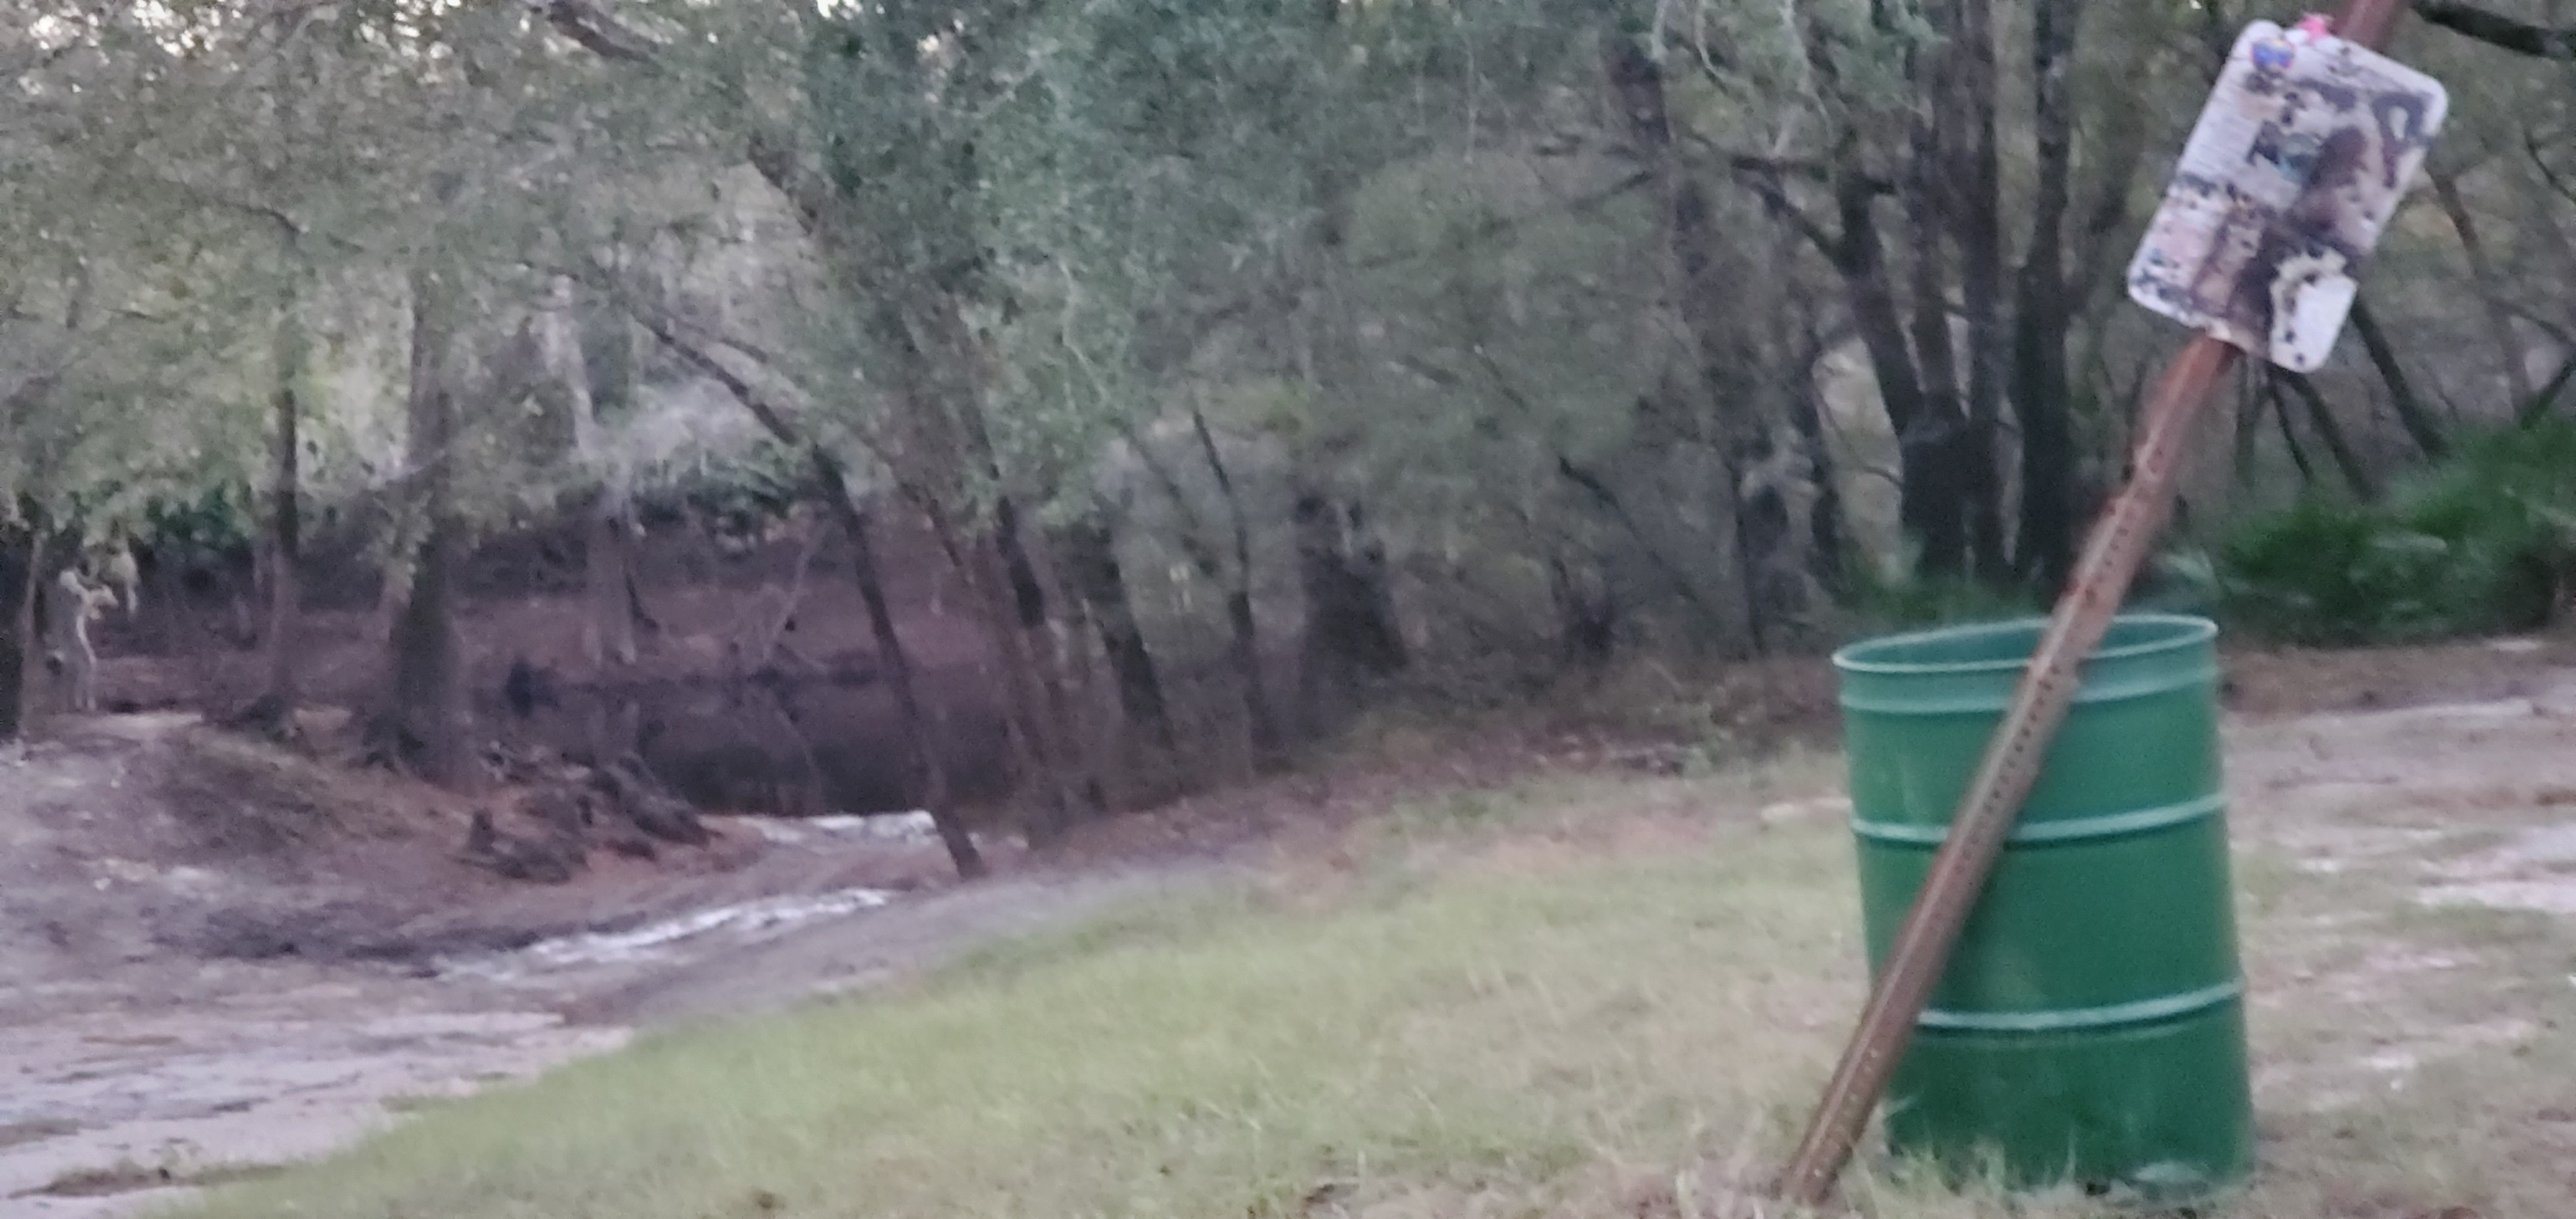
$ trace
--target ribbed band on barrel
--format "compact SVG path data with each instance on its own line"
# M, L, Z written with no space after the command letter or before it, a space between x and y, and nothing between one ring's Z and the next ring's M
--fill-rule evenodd
M2051 1032L2156 1022L2193 1013L2241 998L2244 988L2241 978L2187 992L2089 1008L2024 1012L1962 1012L1928 1008L1916 1023L1921 1028L1981 1032ZM2019 845L2114 837L2171 827L2223 813L2227 803L2223 792L2180 803L2090 817L2022 823L2008 840ZM1853 819L1852 828L1859 836L1896 844L1936 846L1946 837L1947 827Z
M2027 1033L2064 1031L2151 1023L2214 1008L2240 998L2245 989L2241 978L2192 991L2090 1008L2020 1012L1960 1012L1928 1007L1916 1023L1920 1028L1962 1031Z
M2227 806L2223 791L2185 802L2088 817L2042 820L2020 823L2006 840L2015 844L2045 843L2118 836L2171 827L2220 814ZM1949 827L1853 818L1852 830L1861 837L1894 844L1938 846L1946 837Z

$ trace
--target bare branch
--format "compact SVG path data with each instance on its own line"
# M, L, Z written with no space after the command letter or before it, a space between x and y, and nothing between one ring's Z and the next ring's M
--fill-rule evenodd
M2517 425L2524 428L2532 427L2548 415L2557 400L2576 376L2576 354L2562 360L2559 370L2547 384L2535 391L2519 405L2517 412Z
M720 361L712 351L678 332L667 320L646 310L628 309L630 315L662 344L699 372L721 384L779 442L800 447L811 442L802 429L791 417L792 411L770 397L765 391Z
M555 30L607 60L651 71L659 69L662 44L609 14L594 0L524 0ZM788 198L807 234L819 236L827 223L834 195L829 185L808 171L792 141L766 125L753 126L746 139L745 157L766 181Z
M1785 185L1776 173L1737 167L1737 179L1754 192L1773 216L1787 223L1813 244L1829 259L1837 258L1842 245L1841 239L1821 226L1789 197Z
M2528 159L2550 189L2572 202L2576 202L2576 190L2558 174L2548 162L2540 135L2526 126L2524 133L2524 144Z
M655 68L661 47L659 42L627 25L600 7L594 0L527 0L528 4L558 32L609 61Z
M2554 59L2576 58L2576 29L2554 28L2527 22L2456 0L2415 0L2414 8L2425 21L2468 38L2520 55Z
M753 129L747 140L747 158L764 179L788 199L808 235L819 235L830 213L832 192L828 185L807 170L796 150L779 134L763 127Z
M1145 469L1152 476L1171 502L1181 523L1175 534L1185 556L1202 577L1213 583L1221 583L1224 566L1202 533L1205 526L1200 513L1190 501L1170 465L1159 458L1146 438L1130 425L1121 422L1120 427L1128 443Z

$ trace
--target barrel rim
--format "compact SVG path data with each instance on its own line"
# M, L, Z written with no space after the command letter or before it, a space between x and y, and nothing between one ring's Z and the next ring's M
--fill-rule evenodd
M1885 661L1862 658L1865 652L1898 645L1917 645L2038 627L2044 633L2048 618L2034 615L1881 636L1848 644L1834 652L1830 660L1838 671L1849 674L1897 676L1986 674L2023 671L2029 667L2030 657L1966 662ZM2216 638L2219 624L2205 616L2162 613L2118 614L2113 624L2151 625L2178 628L2174 634L2145 642L2095 650L2084 659L2087 664L2140 657L2203 646Z

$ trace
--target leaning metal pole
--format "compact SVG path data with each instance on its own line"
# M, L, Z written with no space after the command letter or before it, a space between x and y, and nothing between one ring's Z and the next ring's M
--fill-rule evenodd
M1921 886L1857 1026L1781 1179L1778 1191L1789 1201L1815 1206L1826 1200L1874 1110L2040 771L2049 744L2067 717L2078 686L2080 663L2099 645L2173 502L2179 470L2196 421L2240 357L2236 348L2212 336L2196 336L2168 366L2146 405L2128 481L2094 525L2074 571ZM2404 0L2350 0L2336 23L2337 36L2373 50L2384 44Z

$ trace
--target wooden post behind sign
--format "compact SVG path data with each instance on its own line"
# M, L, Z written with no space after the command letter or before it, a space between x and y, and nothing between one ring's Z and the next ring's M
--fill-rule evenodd
M2194 338L2166 369L2142 412L2142 431L2132 455L2130 479L2095 523L2071 578L1936 854L1850 1041L1778 1186L1786 1200L1812 1206L1825 1201L1875 1108L2040 770L2048 745L2065 720L2078 685L2080 662L2099 645L2172 504L2177 476L2194 423L2241 354L2220 339L2202 335ZM2336 23L2336 36L2373 50L2383 46L2404 0L2350 0Z

